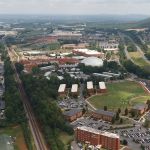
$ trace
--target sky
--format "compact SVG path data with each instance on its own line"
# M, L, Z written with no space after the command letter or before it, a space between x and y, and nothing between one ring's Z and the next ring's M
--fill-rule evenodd
M73 14L80 15L90 15L111 14L119 15L134 14L138 14L150 15L150 0L0 0L0 14L45 14L58 15L62 14L75 15Z

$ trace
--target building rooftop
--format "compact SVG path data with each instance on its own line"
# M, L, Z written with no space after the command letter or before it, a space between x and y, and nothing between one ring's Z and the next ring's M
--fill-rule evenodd
M114 76L118 77L122 74L118 73L119 74L115 73L107 72L103 72L103 74Z
M59 92L64 92L66 88L66 84L60 84L58 91Z
M102 131L92 128L84 126L80 126L82 127L77 127L77 129L85 131L96 134L98 134L108 137L114 138L118 138L120 137L116 134L108 132Z
M88 89L93 89L93 83L94 82L91 81L87 82L87 89L90 90Z
M105 82L99 82L99 88L102 89L106 89L106 87Z
M93 73L94 76L99 76L107 78L112 78L113 76L112 75L108 75L99 73Z
M98 67L102 67L103 65L103 60L99 58L95 57L88 57L84 59L80 62L86 66Z
M137 104L133 106L133 109L140 110L142 110L148 107L147 104L142 103L144 104L140 103L142 104Z
M66 111L63 113L65 116L69 116L70 117L77 114L78 113L82 111L81 109L72 109L68 111Z
M71 90L72 93L74 93L78 92L78 84L73 84Z
M101 114L113 117L117 114L115 112L107 111L105 111L101 109L97 110L96 109L95 113Z

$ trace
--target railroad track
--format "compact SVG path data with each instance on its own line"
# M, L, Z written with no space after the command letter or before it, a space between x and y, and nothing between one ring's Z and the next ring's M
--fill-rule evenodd
M26 115L28 119L29 126L33 137L36 149L37 150L48 150L48 149L44 141L44 139L42 135L37 122L31 107L27 96L24 90L22 83L22 81L21 81L17 72L14 64L12 60L12 68L14 69L15 73L15 79L17 83L18 87L21 97L25 111ZM10 53L9 56L11 56Z

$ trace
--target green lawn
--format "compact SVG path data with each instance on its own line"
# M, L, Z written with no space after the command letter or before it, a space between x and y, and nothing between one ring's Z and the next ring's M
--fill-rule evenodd
M125 82L116 83L112 83L106 84L108 91L107 93L99 95L97 95L89 99L89 102L97 108L104 108L102 107L107 106L109 110L115 110L119 108L124 108L128 107L128 108L132 106L132 105L136 103L144 102L150 97L138 83L129 81L123 81ZM135 99L134 98L138 97L141 96L146 96L144 97L143 97ZM133 102L132 100L133 99Z
M74 137L73 139L73 136L71 136L64 132L61 132L59 135L59 139L64 143L66 150L67 150L68 145L72 140L73 142Z

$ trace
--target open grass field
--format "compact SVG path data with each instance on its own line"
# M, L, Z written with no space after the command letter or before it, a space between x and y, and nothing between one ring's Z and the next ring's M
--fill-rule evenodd
M66 150L67 150L67 147L69 143L73 140L73 136L71 136L64 132L61 132L59 135L59 139L64 143Z
M99 108L104 108L104 106L107 106L109 110L113 110L114 111L118 109L119 108L125 109L126 107L130 108L133 104L138 103L142 103L146 101L146 100L150 98L150 96L138 83L130 81L123 81L125 82L111 83L106 84L108 91L107 93L94 96L89 99L89 101L94 107Z
M24 138L21 127L18 126L9 128L0 129L0 135L6 135L14 137L16 137L16 140L14 144L14 150L28 150L26 146Z

